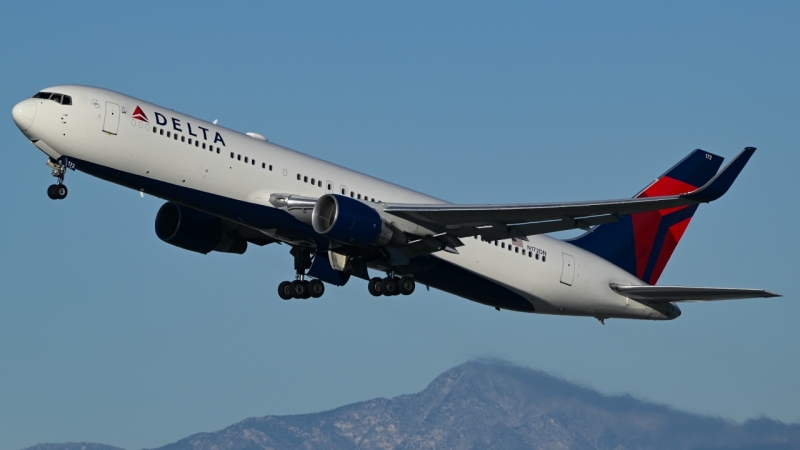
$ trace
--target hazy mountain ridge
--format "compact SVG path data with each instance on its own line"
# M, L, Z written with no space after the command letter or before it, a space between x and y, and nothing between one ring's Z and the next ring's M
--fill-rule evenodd
M626 396L607 396L537 371L500 362L483 360L465 363L441 374L422 392L388 399L380 398L314 414L250 418L216 432L195 434L157 450L330 449L517 449L724 449L800 449L800 425L789 425L769 419L755 419L739 425L725 420L681 412L665 406L648 403ZM82 450L75 444L46 444L30 450ZM106 446L91 448L87 446L85 450L117 450Z

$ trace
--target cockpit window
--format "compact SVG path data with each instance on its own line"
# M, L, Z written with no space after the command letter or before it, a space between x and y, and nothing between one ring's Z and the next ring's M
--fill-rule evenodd
M31 98L42 99L49 99L63 105L72 105L72 100L70 96L56 93L44 92L40 92L36 94Z

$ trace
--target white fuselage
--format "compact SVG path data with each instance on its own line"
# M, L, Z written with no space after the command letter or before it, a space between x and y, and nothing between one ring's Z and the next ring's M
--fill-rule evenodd
M30 99L23 102L35 102L35 115L23 133L51 158L79 161L76 168L83 171L80 161L183 189L173 196L160 191L151 192L110 176L106 179L181 203L180 192L201 192L266 208L274 208L270 201L270 194L281 193L316 198L328 193L343 194L371 202L432 204L445 202L435 198L244 134L131 97L99 88L69 85L45 89L72 96L72 105L61 105L49 100ZM537 313L587 316L605 318L671 319L679 316L679 310L630 300L612 291L608 284L641 285L645 283L622 269L595 255L570 244L544 235L535 235L527 242L510 240L486 242L476 238L465 238L457 254L440 251L431 256L459 268L471 276L480 277L514 292L529 302ZM198 205L207 212L216 213L214 204ZM138 106L148 121L133 117ZM274 230L264 227L263 232L274 236ZM102 130L114 127L117 122L115 133ZM438 287L433 281L426 283Z

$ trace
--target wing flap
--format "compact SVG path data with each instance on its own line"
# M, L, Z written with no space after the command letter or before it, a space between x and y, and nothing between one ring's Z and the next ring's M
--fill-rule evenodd
M608 286L619 294L634 300L661 303L688 301L708 301L755 298L761 298L780 297L781 295L765 290L756 289L702 287L670 286L624 286L612 283Z

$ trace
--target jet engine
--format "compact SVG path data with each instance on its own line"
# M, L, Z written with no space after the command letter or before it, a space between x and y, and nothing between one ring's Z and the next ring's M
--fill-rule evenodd
M405 243L406 239L404 234L388 222L384 221L376 210L363 202L347 197L335 194L326 194L318 199L312 212L312 226L316 232L341 243L365 247L372 245L380 246L401 245Z
M242 254L246 251L247 242L235 232L225 227L218 217L168 201L158 211L155 222L155 230L158 237L166 243L188 250L204 254L214 251Z

